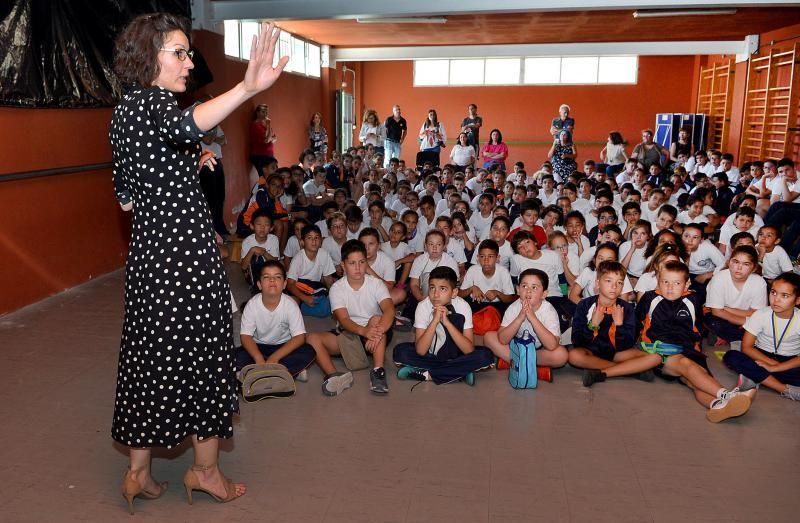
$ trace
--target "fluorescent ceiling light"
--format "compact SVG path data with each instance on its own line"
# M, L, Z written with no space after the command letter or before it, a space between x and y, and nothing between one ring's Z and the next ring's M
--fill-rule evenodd
M404 18L356 18L356 22L362 24L444 24L447 22L447 18L443 17L429 17L425 18L419 17L406 17Z
M654 10L634 11L633 16L635 18L675 17L676 16L702 16L725 15L732 15L737 13L737 9L693 9L689 10Z

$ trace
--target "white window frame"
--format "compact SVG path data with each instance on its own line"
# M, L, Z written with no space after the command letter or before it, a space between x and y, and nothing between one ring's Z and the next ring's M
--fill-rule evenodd
M295 35L284 30L281 30L283 40L288 40L290 57L295 40L303 42L304 53L301 59L304 71L293 71L288 63L284 72L315 79L320 79L321 75L322 61L322 45L316 42ZM233 55L225 53L225 58L233 60L239 60L245 62L249 61L249 52L245 56L243 52L244 46L242 31L242 22L253 22L250 20L237 20L236 28L238 32L238 55ZM313 51L315 46L319 57L317 61L318 67L309 72L309 53ZM280 46L274 57L274 65L276 65L281 55ZM222 24L224 32L230 29L224 25L232 26L231 20L227 20Z
M418 82L416 64L413 68L414 75L413 82L413 87L486 87L509 86L539 86L562 85L576 86L581 85L597 86L616 85L638 85L639 55L588 55L580 57L597 58L597 69L594 76L594 81L580 82L562 82L561 77L561 59L577 57L570 55L568 56L532 56L471 58L471 60L484 60L484 76L482 83L461 83L455 84L450 82L450 63L461 60L465 58L414 60L415 65L418 61L448 60L448 68L447 83L432 85ZM559 80L551 83L530 83L525 81L525 61L529 58L559 58ZM486 65L485 61L496 58L512 58L519 59L520 69L518 83L486 83L485 78ZM633 82L616 81L612 82L599 82L599 74L602 58L634 58L633 69Z

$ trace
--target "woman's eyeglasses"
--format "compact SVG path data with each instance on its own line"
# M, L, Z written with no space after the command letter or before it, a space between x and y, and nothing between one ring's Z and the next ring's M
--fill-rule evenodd
M158 49L161 51L174 53L180 61L185 61L187 56L191 59L194 57L195 51L190 49L191 50L187 50L182 48L171 48L173 49L165 48Z

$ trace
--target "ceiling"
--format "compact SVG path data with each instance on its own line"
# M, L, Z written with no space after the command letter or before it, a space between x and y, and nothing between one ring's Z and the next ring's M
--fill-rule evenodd
M750 34L756 34L800 23L800 7L738 7L735 15L684 16L653 18L633 18L633 9L606 11L561 11L447 15L446 24L362 24L353 19L303 20L280 21L278 25L285 30L317 42L337 47L370 47L435 45L526 44L569 42L637 42L660 41L739 40Z

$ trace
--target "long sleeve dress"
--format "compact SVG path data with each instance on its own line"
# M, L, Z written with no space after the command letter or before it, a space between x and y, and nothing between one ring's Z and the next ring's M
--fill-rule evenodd
M203 135L193 120L193 107L180 111L172 93L159 87L133 89L122 98L113 113L110 133L115 191L119 202L133 201L132 229L125 278L125 312L120 351L112 438L129 447L175 447L189 435L196 434L199 439L233 436L232 415L237 407L229 282L217 247L210 212L201 191L197 169L201 149L199 141Z

